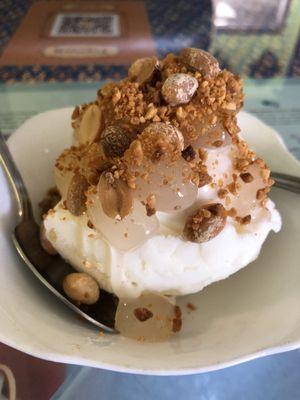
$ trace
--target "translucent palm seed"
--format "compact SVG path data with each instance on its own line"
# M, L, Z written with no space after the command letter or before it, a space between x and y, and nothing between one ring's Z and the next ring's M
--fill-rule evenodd
M237 195L233 196L231 206L235 208L239 216L243 217L247 215L252 214L253 210L258 206L260 200L257 198L257 194L258 190L265 188L266 185L263 181L261 174L261 168L255 163L248 167L247 172L250 174L252 178L251 182L245 182L239 177L237 181Z
M224 188L232 181L233 165L233 161L235 152L236 150L234 145L229 146L211 149L207 149L207 158L205 162L207 169L208 174L212 177L212 185L206 185L198 189L198 196L199 204L204 204L209 202L218 200L218 202L225 204L225 199L219 199L217 193L219 189Z
M87 208L87 213L89 218L96 229L101 232L111 245L122 251L126 251L144 243L146 241L158 230L159 226L158 220L155 215L150 217L146 215L146 210L139 201L134 201L131 213L121 220L115 219L107 216L103 210L98 193L88 193Z
M196 140L191 143L195 149L199 149L201 147L207 149L211 149L223 147L227 146L231 144L231 138L227 130L220 125L219 124L213 125L203 134L202 131L203 127L203 123L199 121L195 121L194 126L196 130L198 136Z
M259 200L257 194L258 190L262 189L266 186L261 175L261 167L256 163L251 164L244 173L246 176L242 173L234 168L234 160L239 156L239 149L233 143L229 146L212 149L207 149L207 158L205 162L209 174L213 180L213 184L199 189L198 196L199 203L205 203L216 198L228 209L234 208L238 216L243 217L252 214L259 204ZM226 189L227 193L223 198L218 198L218 193L219 189Z
M171 335L173 327L173 320L175 315L174 306L167 297L150 293L134 299L120 299L117 310L115 320L116 329L124 336L132 339L144 341L149 341L153 342L166 340Z
M194 202L197 196L197 186L192 183L189 178L191 172L189 164L183 160L179 160L174 164L169 165L162 162L154 166L154 171L148 174L146 178L138 177L136 183L136 189L134 192L134 196L141 201L145 201L149 194L154 194L156 201L156 210L159 211L171 213L186 209Z

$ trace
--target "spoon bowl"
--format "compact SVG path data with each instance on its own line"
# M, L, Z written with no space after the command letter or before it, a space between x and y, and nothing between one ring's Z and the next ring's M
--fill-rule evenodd
M12 236L14 246L21 258L35 276L59 299L73 311L81 317L93 324L102 330L111 333L118 333L114 328L114 317L117 303L114 300L113 296L102 290L99 300L94 305L76 305L70 301L64 294L62 283L65 277L71 273L76 272L73 267L66 262L58 255L49 255L42 247L40 243L39 234L40 229L38 225L34 220L31 203L23 180L11 156L2 134L0 132L0 160L8 177L14 192L18 204L20 221L16 227Z

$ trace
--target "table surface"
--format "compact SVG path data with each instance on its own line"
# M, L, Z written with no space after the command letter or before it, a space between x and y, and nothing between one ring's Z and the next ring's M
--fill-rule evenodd
M96 400L100 399L111 400L171 400L175 399L194 400L230 400L234 399L251 400L298 400L300 396L300 350L272 356L213 372L180 377L158 377L135 375L130 375L88 368L71 367L68 372L68 376L65 382L52 398L54 400L66 400L83 399Z
M36 359L0 344L0 363L10 366L16 378L19 399L37 400L42 399L112 399L116 400L155 399L216 400L220 399L295 400L300 399L300 350L271 356L214 372L180 377L156 377L117 373L84 367L59 364ZM299 32L300 0L252 0L252 9L236 0L227 0L227 9L223 9L225 2L215 0L216 13L207 48L220 58L223 65L242 75L245 80L246 103L244 108L259 117L278 131L291 152L300 160L300 37ZM45 110L78 104L91 100L104 79L111 75L116 78L116 67L102 69L102 65L81 83L76 68L69 74L52 70L46 74L44 65L34 76L34 66L28 67L26 71L11 65L0 67L0 127L7 136L28 117ZM176 42L179 47L208 37L195 23L189 30L179 24L175 32L176 18L185 2L180 1L168 14L169 21L173 20L169 31L162 33L158 9L149 1L145 1L153 29L158 53L163 53L164 47L159 45L160 35L164 35L164 46L169 32L176 37ZM0 49L8 43L11 35L18 25L18 19L25 13L32 2L4 0L2 5L13 10L8 17L9 23L5 25L5 35L0 38ZM234 18L229 16L233 9L239 17L237 27ZM125 66L118 69L119 76L125 72ZM198 3L194 0L188 4L198 8ZM165 7L168 2L164 0L160 3ZM1 383L0 379L0 396L1 400Z

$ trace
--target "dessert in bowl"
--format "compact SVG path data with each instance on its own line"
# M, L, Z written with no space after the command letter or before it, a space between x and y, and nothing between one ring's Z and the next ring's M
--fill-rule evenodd
M42 243L47 252L57 252L79 272L67 277L64 283L66 295L74 301L90 304L97 301L102 289L115 295L117 299L116 327L123 335L144 340L162 340L181 329L180 309L175 304L175 297L197 292L211 283L225 278L247 265L257 257L270 230L279 231L281 224L280 216L268 195L272 182L269 169L240 136L236 117L243 103L242 81L227 70L221 70L216 59L202 50L186 48L177 57L171 54L161 61L151 57L135 61L129 69L127 78L118 83L108 83L98 91L96 101L75 108L72 117L74 132L73 144L58 157L54 169L55 183L62 199L44 215L42 226Z

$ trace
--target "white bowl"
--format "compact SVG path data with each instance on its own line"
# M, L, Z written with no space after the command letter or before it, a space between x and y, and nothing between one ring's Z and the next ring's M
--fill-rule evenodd
M283 217L283 228L279 234L271 234L264 245L259 259L230 278L212 285L200 293L180 299L184 315L183 331L166 343L150 344L132 341L118 335L99 336L97 330L87 323L81 321L42 286L19 259L11 243L10 234L16 222L15 203L2 170L0 170L0 215L1 227L0 232L1 270L0 289L0 340L13 347L38 357L50 360L84 365L125 372L164 375L186 374L213 370L269 354L295 349L300 346L300 270L299 266L300 220L300 196L277 189L272 189L272 195ZM53 182L52 172L54 160L61 151L70 144L71 134L70 122L71 108L43 112L24 123L9 139L9 147L22 174L37 212L37 204ZM239 121L244 136L255 150L265 159L273 170L300 175L300 165L287 151L276 132L251 115L240 112ZM197 310L189 313L185 305L189 301L197 305Z

